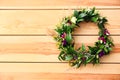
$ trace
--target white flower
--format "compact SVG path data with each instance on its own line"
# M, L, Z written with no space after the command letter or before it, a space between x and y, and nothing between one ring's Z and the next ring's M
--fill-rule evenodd
M100 41L101 45L103 42L101 39Z
M76 17L72 17L71 20L71 22L76 24L77 18Z
M97 58L99 58L98 54L96 57Z
M109 35L107 32L106 35Z

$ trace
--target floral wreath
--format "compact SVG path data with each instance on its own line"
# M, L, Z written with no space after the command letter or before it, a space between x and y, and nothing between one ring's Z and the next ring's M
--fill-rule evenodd
M63 19L60 24L57 25L55 30L57 33L57 34L54 38L58 43L59 48L60 52L59 57L58 55L58 59L64 61L68 61L71 67L72 66L80 67L81 64L84 64L85 65L89 63L97 64L101 61L98 60L103 56L109 54L112 49L113 45L114 46L112 38L111 39L109 31L105 28L105 24L107 23L107 19L105 17L101 17L99 13L98 12L95 8L91 8L93 9L83 9L79 11L75 10L73 14L70 16L63 18ZM73 32L75 28L80 27L79 24L80 23L82 22L92 22L96 24L97 24L97 25L99 29L99 34L98 32L99 37L97 42L95 42L94 46L88 46L88 49L85 48L84 44L82 44L82 46L78 48L75 48L75 42L72 36Z

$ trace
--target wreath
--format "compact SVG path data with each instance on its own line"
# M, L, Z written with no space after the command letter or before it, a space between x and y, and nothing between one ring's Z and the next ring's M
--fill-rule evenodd
M112 49L113 45L114 46L112 38L111 39L109 31L105 28L105 24L106 24L108 20L104 17L100 16L100 15L96 9L94 8L90 8L92 9L82 9L78 11L79 10L75 10L73 14L70 16L62 18L64 19L55 27L58 27L54 30L58 33L57 34L54 38L58 43L57 42L58 46L58 47L60 51L60 53L58 57L59 60L65 61L69 62L70 66L76 66L77 68L80 67L81 64L83 64L85 65L89 63L97 64L100 63L100 58L105 55L109 54ZM88 46L87 50L85 46L83 43L81 47L77 48L75 47L75 43L74 39L72 35L74 30L76 30L74 29L81 26L79 24L82 22L92 22L96 24L97 24L97 25L99 29L99 31L98 36L99 34L98 40L99 41L95 42L94 46Z

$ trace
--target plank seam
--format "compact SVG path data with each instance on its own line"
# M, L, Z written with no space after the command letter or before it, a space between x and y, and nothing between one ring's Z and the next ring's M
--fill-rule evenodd
M81 10L81 8L69 8L71 9L67 8L16 8L18 9L14 8L0 8L0 10ZM120 7L114 8L110 7L112 8L95 8L98 10L119 10L120 8Z
M51 35L43 34L0 34L0 36L49 36ZM99 36L96 34L74 34L71 36ZM111 36L120 36L120 34L111 34Z
M0 61L0 63L69 63L67 62L26 62L22 61L24 62L20 61L22 62L18 61ZM120 62L100 62L100 64L120 64ZM90 62L89 64L91 64Z

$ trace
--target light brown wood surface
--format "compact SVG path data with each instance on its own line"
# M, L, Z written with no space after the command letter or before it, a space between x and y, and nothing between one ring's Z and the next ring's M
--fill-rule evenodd
M74 68L76 67L71 67L66 63L6 63L8 64L4 63L0 63L0 71L3 72L30 72L37 73L35 72L48 73L81 73L85 74L83 73L99 74L120 74L119 69L120 71L120 64L103 64L105 63L96 65L90 64L85 65L87 66L82 65L79 69Z
M1 54L17 53L23 54L21 53L26 53L31 54L29 53L36 54L41 54L48 55L46 54L50 55L59 53L57 47L56 43L52 37L50 36L1 36L0 39L0 46L1 44L0 48ZM81 46L82 42L83 43L87 46L91 46L95 44L93 43L98 40L97 38L99 37L95 36L76 36L75 38L76 44L76 48L80 46ZM114 40L114 44L116 45L113 50L113 53L119 53L120 49L120 36L112 36ZM9 42L8 40L9 38ZM87 39L88 38L90 39Z
M73 10L0 10L0 19L1 17L0 24L0 35L5 35L5 34L9 35L14 34L14 35L18 34L21 35L19 34L32 35L47 35L49 30L53 30L57 24L57 23L61 21L62 17L67 16L73 13ZM120 11L120 9L116 9L116 10L99 10L102 16L108 17L107 18L109 21L107 25L105 26L108 28L112 35L114 34L115 35L120 34L120 25L119 20L120 22L120 15L119 17ZM86 34L89 35L94 34L98 34L98 30L97 25L96 25L92 23L83 23L79 25L81 26L80 28L76 30L75 34L84 34L82 35ZM112 12L114 11L114 13Z
M0 80L120 80L120 15L120 0L103 0L105 1L99 0L33 0L0 0ZM99 10L100 14L103 16L107 17L107 18L109 22L105 25L110 32L112 37L114 41L115 46L112 51L110 55L105 56L101 58L100 63L100 64L95 65L89 64L85 66L82 65L79 69L73 68L75 67L71 68L67 63L68 62L60 62L57 58L59 51L57 48L56 43L50 35L53 30L54 29L56 24L63 18L61 17L67 16L73 13L74 9L80 9L80 7L93 7L91 6L96 6L97 10ZM98 29L96 24L90 23L84 23L84 22L80 24L81 27L77 29L76 30L73 34L76 43L76 47L80 47L83 42L86 46L90 45L93 46L94 42L98 40Z
M60 80L74 80L72 79L77 80L120 80L120 75L119 74L115 75L117 74L84 74L70 73L21 73L23 74L19 73L15 72L16 73L4 73L6 72L2 73L2 75L0 72L0 80L57 80L55 79Z
M99 0L33 0L35 1L31 0L9 0L11 1L5 0L0 0L0 6L4 6L7 7L5 6L10 7L10 6L13 7L29 7L27 6L31 7L35 7L38 6L36 7L44 6L44 7L48 6L52 7L51 6L57 7L55 6L120 6L120 0L103 0L105 1Z

